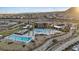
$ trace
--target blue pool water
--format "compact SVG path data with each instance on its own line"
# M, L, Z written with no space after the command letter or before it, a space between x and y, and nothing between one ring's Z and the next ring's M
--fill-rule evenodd
M50 35L49 34L51 30L52 29L34 29L34 33L37 34L41 34L39 33L44 34Z
M32 37L25 37L20 35L14 34L13 34L8 37L8 38L14 41L16 41L27 42L32 40Z
M48 32L52 29L34 29L35 32Z

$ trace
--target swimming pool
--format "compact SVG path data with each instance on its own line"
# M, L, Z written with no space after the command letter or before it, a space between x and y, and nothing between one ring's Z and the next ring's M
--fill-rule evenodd
M14 41L26 42L27 43L32 40L32 37L27 36L23 36L15 34L11 34L13 35L8 36L8 39L10 39Z
M34 29L34 34L44 34L49 35L51 31L51 29Z
M54 32L59 32L57 30L49 29L35 29L31 31L30 32L23 35L13 34L7 37L9 39L15 41L26 42L27 43L34 39L35 39L35 35L38 34L46 34L47 35L56 33Z

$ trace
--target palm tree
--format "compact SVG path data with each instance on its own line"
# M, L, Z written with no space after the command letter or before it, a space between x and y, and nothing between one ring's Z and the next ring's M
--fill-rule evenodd
M34 36L34 32L35 24L36 23L32 22L33 34Z
M49 30L49 35L51 31L50 32L51 27L49 23L47 26Z
M50 23L49 27L50 25L50 33L51 35L51 30L52 28Z

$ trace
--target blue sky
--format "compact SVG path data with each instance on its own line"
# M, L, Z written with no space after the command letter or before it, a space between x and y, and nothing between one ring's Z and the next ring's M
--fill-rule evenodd
M0 7L0 13L26 13L39 12L44 12L57 11L63 11L68 9L70 7Z

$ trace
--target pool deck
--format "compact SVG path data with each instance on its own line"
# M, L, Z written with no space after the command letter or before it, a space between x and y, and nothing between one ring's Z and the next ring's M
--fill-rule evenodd
M58 33L62 31L54 30L54 29L35 29L35 30L29 32L30 32L23 35L18 35L18 34L15 34L20 37L31 37L33 41L35 39L35 35L38 35L38 34L46 34L47 35ZM11 35L10 36L5 37L5 39L10 39L11 41L12 39L16 41L15 39L13 39L13 38L11 39L10 37ZM30 42L31 40L28 41L26 40L27 42L26 43ZM17 40L20 41L20 40ZM14 35L12 34L12 35Z

